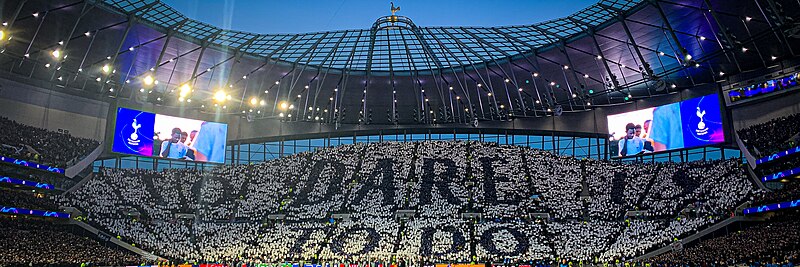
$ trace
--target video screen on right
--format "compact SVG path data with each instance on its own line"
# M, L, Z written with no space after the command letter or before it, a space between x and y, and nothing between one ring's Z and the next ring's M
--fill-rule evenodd
M720 143L725 141L719 96L715 94L704 96L666 105L607 116L608 130L611 137L611 142L618 146L616 153L618 157L638 155L647 153L702 146Z

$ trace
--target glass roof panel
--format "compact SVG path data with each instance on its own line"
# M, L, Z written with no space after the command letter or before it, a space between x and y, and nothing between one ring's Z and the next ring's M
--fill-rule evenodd
M643 0L601 0L597 3L573 14L568 18L563 18L522 26L480 27L418 27L405 17L401 17L404 21L396 25L385 20L380 25L376 24L373 28L384 27L373 34L371 29L295 34L259 34L221 29L212 25L189 19L174 9L157 0L102 0L107 6L126 14L138 16L142 20L169 28L174 26L176 31L194 38L237 49L243 52L289 62L341 69L384 71L402 71L432 69L480 63L512 56L545 46L584 32L587 26L595 26L614 18L615 14L606 8L628 10L639 4Z

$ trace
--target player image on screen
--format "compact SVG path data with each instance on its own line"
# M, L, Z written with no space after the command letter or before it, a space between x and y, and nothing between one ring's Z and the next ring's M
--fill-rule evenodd
M689 99L681 102L608 116L607 119L609 132L612 140L617 142L618 156L628 156L646 153L701 146L724 142L724 135L719 98L716 94Z
M153 149L160 151L158 157L187 160L206 162L215 162L220 163L224 162L224 158L227 129L227 124L203 121L157 114L156 116L155 129L158 139L162 142L160 146Z
M225 150L224 145L226 141L227 125L225 124L209 122L203 122L199 131L196 135L194 142L191 146L195 159L199 161L220 162L224 162Z
M636 129L637 127L632 123L628 123L625 130L626 134L624 138L619 141L619 155L622 156L634 155L644 153L644 141L641 137L636 134L637 130ZM641 128L639 128L638 133L641 134Z
M653 145L654 151L661 151L681 148L684 147L682 132L681 121L680 104L678 103L671 104L658 107L653 110L652 128L650 137L653 141Z
M182 138L182 132L180 128L174 128L171 133L171 138L162 142L160 146L160 157L176 159L184 159L186 156L188 148L181 140L186 138Z
M654 151L651 138L652 132L653 108L639 110L615 115L608 116L608 126L612 141L616 142L618 151L617 156L630 156ZM629 145L623 154L623 149L626 143Z

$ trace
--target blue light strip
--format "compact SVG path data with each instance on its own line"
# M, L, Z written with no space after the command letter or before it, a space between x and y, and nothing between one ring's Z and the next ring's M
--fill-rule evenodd
M0 177L0 183L8 183L27 186L43 189L53 190L54 186L50 184L44 183L35 182L18 179L13 178L4 176Z
M761 158L756 161L757 166L758 165L772 161L779 159L783 157L797 153L800 153L800 146L799 146L783 151Z
M45 217L67 218L71 218L70 214L66 213L56 212L52 211L34 210L4 206L0 206L0 213L16 214L23 215L29 215Z
M756 207L752 207L744 209L743 212L746 215L753 213L767 212L782 209L794 208L800 206L800 199L796 200L790 201L785 202L769 204L764 205Z
M783 171L765 176L761 177L761 181L764 182L780 179L793 176L794 175L800 174L800 167L797 167L792 169Z
M64 174L64 169L55 167L51 167L46 165L40 164L34 162L30 162L23 160L12 158L10 157L0 156L0 160L4 161L5 162L32 168L34 168L51 172L55 173Z

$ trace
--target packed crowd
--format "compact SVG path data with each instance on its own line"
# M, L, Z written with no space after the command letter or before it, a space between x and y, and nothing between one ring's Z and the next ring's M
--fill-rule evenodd
M291 260L367 260L396 258L409 260L458 261L535 258L540 259L568 258L578 260L628 258L649 249L667 244L674 238L690 235L730 214L737 206L752 197L753 187L736 160L685 163L623 164L567 157L528 148L477 142L430 141L411 143L377 143L348 145L300 154L252 165L221 166L211 170L103 170L77 190L59 198L60 204L81 209L91 223L159 255L180 260L254 260L268 262ZM397 211L413 211L413 218L397 221ZM648 215L637 218L626 218L626 211L640 211ZM483 218L469 219L461 216L476 212ZM548 214L549 218L534 219L530 213ZM336 214L346 214L349 218L330 219ZM181 218L190 213L194 219Z
M418 256L424 256L424 260L428 262L446 262L450 261L467 262L470 260L470 241L474 239L470 230L471 226L467 220L453 216L447 216L440 218L421 218L408 221L405 228L401 232L397 254L406 259L414 259Z
M766 176L770 177L776 176L780 177L782 173L786 174L792 169L800 167L800 155L796 154L792 154L775 160L766 162L758 165L754 171L758 177L762 177Z
M0 258L0 266L74 266L81 264L88 266L113 266L136 265L142 262L141 257L128 251L111 244L104 244L99 241L86 237L88 233L69 225L63 225L64 221L56 221L29 219L14 217L0 216Z
M0 117L0 153L5 156L31 161L56 167L65 168L68 162L74 159L79 159L88 154L100 144L97 141L85 138L74 137L68 134L56 132L22 124L4 117Z
M321 251L319 258L328 259L339 261L344 261L351 258L362 258L360 259L387 257L393 254L395 248L392 240L396 239L398 224L394 219L366 216L365 217L344 221L332 229L329 238L330 246L324 246Z
M800 223L797 210L792 210L776 215L767 222L755 224L739 231L731 232L722 236L701 241L696 244L683 249L658 256L650 260L656 262L666 262L697 266L729 266L742 263L746 263L752 266L762 266L766 264L776 264L780 265L787 262L796 264L798 257L797 252L800 247Z
M509 259L516 261L523 261L531 259L548 259L553 252L552 244L555 240L550 240L546 234L545 227L545 223L541 221L527 222L520 220L511 220L509 221L492 221L481 223L476 226L476 234L480 239L479 244L476 248L476 253L477 259L484 261L489 261L500 262L504 260Z
M31 192L25 189L25 191L0 188L0 205L1 206L30 209L52 211L58 211L58 206L50 200L46 198L45 194Z
M790 181L782 184L782 188L770 192L766 192L763 194L757 194L753 199L751 206L758 206L767 204L778 203L788 201L792 201L800 199L800 181Z
M800 113L773 119L767 122L757 124L741 129L737 131L742 141L751 153L758 157L769 155L779 151L793 147L800 146L800 142L792 141L800 132Z

